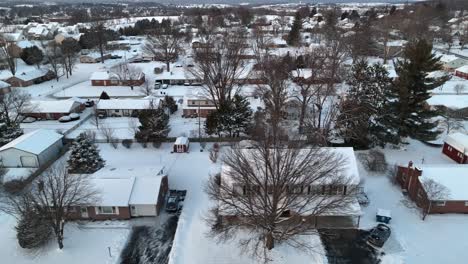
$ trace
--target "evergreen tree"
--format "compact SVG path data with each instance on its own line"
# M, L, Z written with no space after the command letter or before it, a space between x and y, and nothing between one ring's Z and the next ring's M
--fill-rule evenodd
M397 143L398 141L391 128L385 128L380 119L386 115L387 108L385 94L386 91L391 89L392 85L392 80L388 77L388 73L384 66L380 64L369 66L365 60L359 60L352 66L352 73L347 82L349 89L347 97L340 105L340 114L337 121L337 126L340 136L344 138L345 142L357 147L365 147L379 145L385 145L385 143Z
M295 18L290 32L289 33L287 40L288 45L295 46L296 46L299 44L300 40L300 31L302 28L302 20L300 15L299 12L296 12Z
M18 124L10 122L10 125L8 125L5 119L6 119L5 113L1 112L3 113L0 113L0 147L12 141L22 135L23 133L21 129Z
M36 46L31 46L33 47L28 47L23 49L20 55L21 58L26 64L31 65L37 65L39 69L39 66L42 61L44 57L42 50L41 50Z
M440 61L440 57L436 57L432 52L432 45L421 38L420 40L409 42L405 48L403 60L397 60L395 67L398 77L393 90L390 90L387 96L390 103L388 108L393 112L385 119L389 124L398 129L398 134L402 137L409 137L423 141L430 141L435 139L439 133L436 129L438 123L433 119L439 114L427 104L427 100L431 97L431 90L442 85L448 80L448 76L436 77L431 77L427 74L443 69Z
M220 136L222 133L226 133L231 137L236 136L240 136L241 133L246 133L251 124L252 112L250 105L247 99L239 95L235 95L231 101L227 103L220 105L218 110L211 113L207 118L205 124L205 130L209 135L216 134Z
M158 108L152 107L149 109L147 109L140 112L138 117L140 122L139 131L135 134L135 138L141 141L146 142L150 141L154 142L158 142L162 139L167 137L170 130L169 125L169 117L162 108Z
M110 97L104 90L101 94L99 99L102 100L109 100L110 98Z
M315 16L317 13L317 8L314 6L311 11L309 17L311 17L311 18Z
M88 174L93 173L105 166L105 162L100 155L99 151L97 147L84 132L78 136L78 137L73 143L67 163L68 163L68 169L70 173L77 173Z
M52 231L48 223L45 218L34 210L28 208L28 211L22 213L15 228L17 233L17 237L18 243L22 248L31 249L39 247L43 245L49 241L52 235Z
M173 97L171 96L166 95L163 101L163 107L168 108L171 114L172 114L178 110L178 107Z

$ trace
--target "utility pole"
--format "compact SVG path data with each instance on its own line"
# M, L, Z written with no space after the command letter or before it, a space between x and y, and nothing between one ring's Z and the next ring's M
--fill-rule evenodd
M200 104L200 100L198 100L198 117L199 133L199 141L201 145L201 119Z

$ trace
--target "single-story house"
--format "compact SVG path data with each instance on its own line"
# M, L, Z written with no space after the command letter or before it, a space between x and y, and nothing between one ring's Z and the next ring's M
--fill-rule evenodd
M396 178L401 187L416 204L430 214L439 213L468 213L468 182L468 167L465 165L433 165L423 166L419 168L414 166L411 161L408 166L399 166L397 172ZM432 196L436 198L429 198Z
M99 100L97 104L97 110L102 113L106 116L110 117L114 117L131 116L136 117L139 111L152 108L159 108L162 101L157 98L152 99L119 99Z
M209 114L215 111L216 109L215 105L212 100L196 95L188 95L184 96L182 108L183 110L183 117L189 117L193 115L198 115L198 116L206 118Z
M186 137L178 137L175 142L173 146L173 152L178 153L183 153L188 152L189 148L189 139Z
M157 216L164 205L166 195L169 189L168 182L168 178L164 171L164 167L156 168L124 169L112 169L104 168L95 173L90 181L90 185L99 193L100 199L93 204L86 206L82 206L73 209L75 213L70 217L73 219L82 219L99 220L118 219L122 220L134 217L147 216Z
M466 79L468 80L468 65L466 65L455 69L454 75L461 78Z
M468 135L462 133L456 132L458 133L453 133L448 135L444 141L442 152L444 154L450 158L458 163L462 164L467 163L468 149Z
M34 117L40 119L57 120L63 116L68 115L72 113L77 113L83 111L85 107L83 103L70 99L69 100L47 101L38 101L34 100L30 102L30 106L22 113L25 117L26 116Z
M186 70L182 67L172 67L170 72L164 71L162 73L156 74L155 81L155 82L159 82L163 84L178 85L191 84L201 84L202 80L197 78L193 74Z
M145 77L144 73L140 72L133 74L133 76L128 76L128 78L124 79L121 78L115 73L107 71L103 71L101 72L93 72L90 78L92 86L140 86L145 83Z
M11 86L10 84L3 81L0 81L0 94L6 94L11 92Z
M31 71L18 73L14 76L10 77L5 81L8 83L13 87L25 87L30 86L34 84L38 84L52 79L55 78L55 74L51 71L46 69L36 69Z
M318 228L358 228L362 212L358 201L355 196L355 192L360 181L356 158L352 147L343 147L341 148L324 148L320 151L325 151L335 155L341 156L345 165L339 173L339 184L333 184L338 180L332 176L315 181L308 185L303 186L299 185L291 186L290 191L295 193L304 197L304 201L297 200L282 212L285 221L305 221L313 225ZM257 186L253 185L246 186L244 182L240 182L232 177L233 168L226 163L221 166L220 183L223 187L221 190L231 189L239 195L254 195L258 192L267 191ZM239 217L243 217L239 211L235 209L229 204L219 202L217 210L221 221L236 221ZM331 203L337 199L343 201L344 196L349 196L346 203L342 207L325 209L318 213L313 213L315 206ZM256 149L241 149L245 154L247 159L254 160ZM256 160L255 168L263 167L264 160ZM306 155L310 154L307 149L302 149L298 155ZM264 175L264 172L257 171L259 176ZM258 190L253 193L249 190ZM315 198L308 199L309 195ZM251 159L248 155L252 155Z
M17 138L4 146L0 147L0 161L1 165L7 168L38 168L45 165L59 156L63 145L62 141L63 135L57 133L51 130L39 129L23 135Z

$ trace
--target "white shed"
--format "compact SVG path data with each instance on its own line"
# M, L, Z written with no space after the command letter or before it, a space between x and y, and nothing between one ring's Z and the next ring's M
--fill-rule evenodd
M39 129L23 135L9 143L1 147L0 148L0 164L7 168L37 168L46 164L58 156L63 146L62 140L63 136L62 135L50 130Z

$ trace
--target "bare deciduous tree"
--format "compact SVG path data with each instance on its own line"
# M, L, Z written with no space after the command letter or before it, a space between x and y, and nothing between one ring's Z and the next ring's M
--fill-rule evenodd
M41 42L42 49L44 50L44 57L50 67L50 70L55 74L57 82L59 81L60 76L60 72L62 69L62 62L63 60L60 47L58 43L56 41L52 41L48 43Z
M231 101L232 97L238 92L238 81L241 76L246 73L245 62L243 55L245 54L246 46L245 31L237 31L232 33L226 34L217 39L214 35L209 35L206 42L200 47L195 49L195 67L190 68L190 72L198 79L203 81L203 87L208 96L212 99L216 108L225 103Z
M317 234L317 219L322 215L334 212L347 212L350 204L354 202L358 182L353 182L352 177L343 173L347 160L340 154L324 148L303 148L287 147L273 148L268 144L262 142L254 145L253 149L232 148L224 156L222 174L211 178L206 188L206 192L212 200L216 201L217 206L211 211L207 219L212 226L210 235L222 241L236 238L237 233L247 229L249 235L240 237L240 244L266 260L269 251L277 244L284 243L302 249L307 249L308 245L301 243L299 236L306 234Z
M26 191L18 196L8 196L3 199L1 209L7 213L17 217L25 210L23 201L27 201L28 206L32 206L40 213L38 214L45 218L53 231L60 249L64 247L63 241L64 237L64 228L71 215L81 206L88 206L99 199L99 194L90 184L87 174L72 175L68 174L68 171L63 164L59 164L50 168L37 180L33 184L30 190Z
M454 90L456 93L458 95L462 93L466 90L466 88L464 84L458 84L454 86Z
M0 95L0 109L3 113L5 122L7 126L11 126L13 124L17 124L22 121L23 116L21 114L32 110L34 107L31 103L31 96L27 93L25 93L17 89L13 89L10 93L4 95Z
M115 66L110 69L111 72L115 74L118 78L120 82L120 85L127 85L132 87L136 80L139 80L142 76L143 73L141 68L131 65L126 62Z
M449 199L450 193L449 189L445 186L437 182L432 179L426 179L422 181L422 188L424 189L426 196L427 199L426 204L423 205L422 212L422 220L425 220L426 217L430 212L432 208L434 202L439 202L437 201L445 202L445 201L448 197Z
M166 63L166 70L170 73L170 63L174 61L178 58L179 54L182 50L181 48L181 44L183 40L183 36L178 29L169 28L171 29L153 32L151 35L148 35L147 41L143 48L144 51L150 54L158 60L162 61Z
M1 36L0 37L0 58L7 66L12 75L16 75L17 65L17 60L18 54L15 54L14 42L8 41L5 37Z

